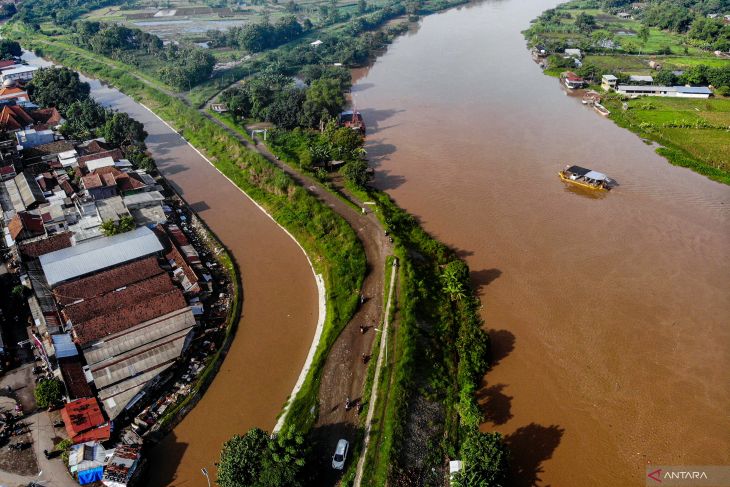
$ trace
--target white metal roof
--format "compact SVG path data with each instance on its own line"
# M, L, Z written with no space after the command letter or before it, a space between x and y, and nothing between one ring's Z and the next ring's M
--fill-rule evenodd
M16 68L4 70L2 71L2 75L5 76L15 74L28 72L35 71L39 69L38 67L22 65Z
M605 174L595 171L590 171L584 175L585 178L592 179L598 181L606 180L607 176Z
M49 285L53 286L58 283L108 268L161 251L163 247L159 240L152 230L146 227L141 227L131 231L110 237L103 237L83 242L77 245L42 255L40 261Z
M113 157L105 157L96 159L86 162L87 168L90 172L103 167L107 167L114 166L115 164Z

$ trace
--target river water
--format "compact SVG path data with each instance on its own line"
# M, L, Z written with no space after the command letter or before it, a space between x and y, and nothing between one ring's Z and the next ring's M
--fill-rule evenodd
M206 485L200 469L205 466L214 475L222 443L236 433L242 434L254 426L272 430L278 414L295 384L312 341L318 316L317 288L312 271L303 252L289 236L170 128L149 111L127 96L92 79L84 78L92 86L92 96L105 105L127 113L144 124L149 135L146 142L157 163L158 168L228 248L239 266L244 288L243 312L230 350L213 382L198 404L152 453L149 485L158 486ZM24 57L35 66L50 64L27 52Z
M418 28L396 41L369 69L357 71L353 99L368 123L368 151L377 166L376 184L421 220L427 230L465 256L484 306L483 317L491 332L497 364L487 375L479 396L488 420L482 429L503 432L514 454L513 469L519 486L644 486L646 464L693 465L730 464L730 265L726 256L730 245L730 190L684 168L671 166L640 139L580 104L580 99L566 96L557 80L544 76L531 59L520 32L542 11L559 3L555 0L504 0L480 2L423 19ZM621 185L601 199L565 187L556 174L567 163L586 165L614 177Z

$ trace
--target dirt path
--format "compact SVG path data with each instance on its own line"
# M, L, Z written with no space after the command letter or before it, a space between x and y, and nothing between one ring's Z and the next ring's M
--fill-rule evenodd
M354 483L354 487L360 487L362 480L363 470L368 448L373 416L375 409L373 406L377 403L379 378L384 360L388 360L385 353L379 353L376 368L373 379L373 386L369 405L365 422L365 427L363 443L363 447L357 465L356 475ZM395 287L395 282L397 274L397 260L393 260L388 297L384 316L380 346L380 350L384 350L387 345L389 326L389 318Z
M318 455L319 471L323 473L323 478L317 480L321 486L335 485L339 479L339 473L331 468L331 456L338 440L345 437L352 445L357 441L358 415L355 407L345 412L345 399L357 400L361 398L368 367L362 360L362 355L370 355L375 334L373 328L383 320L383 298L386 257L392 253L392 246L376 216L369 211L363 213L325 189L313 179L296 171L276 158L263 144L251 144L240 134L231 129L204 110L199 110L202 114L226 130L244 145L260 153L321 201L330 207L350 224L363 244L367 260L367 274L362 287L362 293L366 299L335 342L325 364L319 389L319 416L313 432L314 448ZM361 208L367 206L340 188L353 203ZM366 332L361 334L360 325L367 326Z

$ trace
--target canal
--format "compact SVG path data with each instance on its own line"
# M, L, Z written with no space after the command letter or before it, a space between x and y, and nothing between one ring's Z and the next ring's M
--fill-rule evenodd
M155 486L200 485L205 482L200 469L205 466L213 476L223 442L236 433L242 434L254 426L271 430L300 373L313 338L318 316L318 300L315 279L306 257L294 240L170 128L148 110L114 88L84 77L91 85L93 97L106 106L124 112L143 123L149 135L146 141L160 171L226 246L239 266L244 290L243 312L230 350L213 382L198 404L152 453L149 483ZM49 65L29 52L23 57L34 65Z
M644 486L645 465L717 465L730 463L730 422L726 413L730 398L730 264L726 258L730 242L729 188L666 162L635 135L614 125L564 92L556 79L544 76L527 51L521 31L544 10L558 4L556 0L487 0L424 18L418 27L396 41L370 68L355 72L354 101L368 123L368 152L376 166L376 184L417 217L428 231L457 250L469 263L474 284L484 304L483 317L493 339L496 363L478 394L487 420L482 429L502 432L513 452L513 467L518 486ZM570 162L608 173L621 186L599 198L563 186L556 173Z

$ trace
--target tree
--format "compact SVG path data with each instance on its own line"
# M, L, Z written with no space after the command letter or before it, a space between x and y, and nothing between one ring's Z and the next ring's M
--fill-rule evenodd
M667 86L672 86L676 84L678 79L676 75L670 70L662 70L658 72L653 76L655 82L660 85Z
M269 437L268 433L258 428L252 428L244 436L236 435L224 444L221 454L216 481L220 487L274 487L285 486L298 487L302 485L302 473L305 466L305 459L307 452L302 436L291 432L280 434L274 438Z
M463 262L459 260L455 260L446 265L440 277L442 282L442 288L445 293L449 295L452 301L458 301L466 297L466 292L464 284L468 278L468 270Z
M72 139L83 140L95 137L98 130L102 128L110 115L110 111L106 109L91 98L75 101L67 107L64 114L66 121L61 130L66 137Z
M127 114L123 112L115 112L112 116L107 118L102 130L103 135L108 143L121 147L143 143L147 135L143 124L132 118Z
M19 57L22 55L22 51L21 47L19 43L15 41L4 39L0 40L0 59L9 59L15 57Z
M366 188L370 179L370 174L368 174L368 162L360 159L346 163L345 165L340 171L345 178L346 179L359 188Z
M38 408L47 408L62 401L63 397L63 389L64 391L63 383L57 379L43 379L37 384L34 394Z
M344 96L340 90L339 81L332 79L319 79L312 82L306 94L303 109L304 124L314 127L324 118L328 116L333 117L339 113L345 102Z
M25 286L21 285L17 285L12 288L11 293L13 297L17 300L22 300L25 296L28 289Z
M16 14L17 10L15 4L11 2L3 4L0 8L0 18L9 18Z
M218 467L216 482L222 487L238 487L254 485L260 474L262 459L267 451L269 439L267 432L257 428L253 428L247 432L245 436L236 435L224 443Z
M638 33L638 38L641 40L642 46L645 46L649 39L650 34L650 30L649 29L646 25L642 25Z
M595 17L591 15L581 12L576 16L575 25L581 32L586 33L590 33L596 26Z
M497 433L481 433L477 428L469 429L462 447L462 458L464 462L464 469L456 475L455 483L451 484L463 487L506 487L508 479L508 471L509 453L503 442L501 434Z
M76 101L89 98L90 88L89 84L80 80L78 73L65 67L61 68L43 68L36 71L33 78L28 82L27 91L31 99L38 105L44 107L56 107L63 113L65 113L66 108Z
M127 232L133 230L135 226L134 218L128 215L122 216L118 222L113 220L107 220L103 221L101 225L101 229L102 233L106 236L111 236Z

